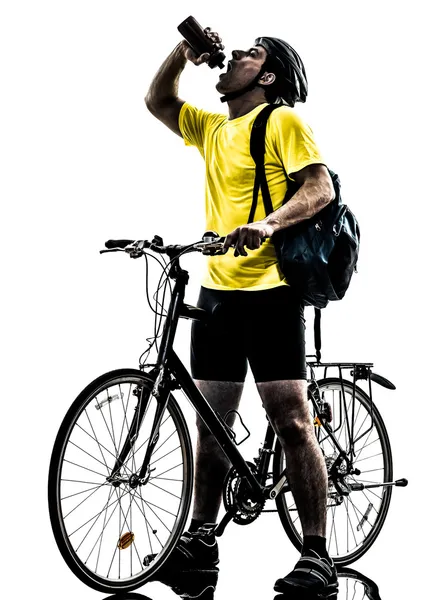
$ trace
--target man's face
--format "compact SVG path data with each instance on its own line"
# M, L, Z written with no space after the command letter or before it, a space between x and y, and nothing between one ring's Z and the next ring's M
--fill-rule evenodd
M220 74L219 81L216 86L217 91L223 94L240 90L250 83L259 72L267 56L266 50L261 46L254 46L247 50L236 50L232 51L232 58L229 62L227 71Z

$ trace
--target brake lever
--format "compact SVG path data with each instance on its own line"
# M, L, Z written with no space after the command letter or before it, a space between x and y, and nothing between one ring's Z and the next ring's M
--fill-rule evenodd
M111 248L113 249L108 249L100 250L99 252L100 254L113 252L117 252L124 251L124 249L118 248Z
M193 246L194 248L200 250L204 255L208 255L225 254L228 249L224 250L224 242L220 241L214 243L206 242L199 242Z

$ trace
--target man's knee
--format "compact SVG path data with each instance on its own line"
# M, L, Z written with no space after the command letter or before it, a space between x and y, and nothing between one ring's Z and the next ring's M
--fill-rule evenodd
M283 445L295 445L309 442L310 436L314 436L314 429L310 415L307 397L307 382L300 380L286 380L275 382L265 382L257 384L264 408L277 435Z
M283 447L284 446L298 446L308 444L314 435L313 426L310 419L305 419L290 415L278 415L271 423Z

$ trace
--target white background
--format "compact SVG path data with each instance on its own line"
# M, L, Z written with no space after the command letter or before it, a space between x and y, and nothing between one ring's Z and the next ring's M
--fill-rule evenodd
M359 270L343 302L329 306L323 314L323 359L375 362L375 370L397 384L396 392L374 387L374 399L386 421L392 444L396 477L408 477L409 487L394 490L390 512L381 535L369 553L354 566L378 582L383 599L432 597L442 579L446 535L444 438L447 404L444 363L446 326L444 284L446 270L442 237L446 232L446 46L441 3L435 2L203 2L31 1L2 2L0 19L1 80L2 320L2 557L3 584L10 582L12 594L24 597L46 590L47 597L87 598L102 597L78 582L65 566L52 538L46 504L46 478L51 448L60 422L72 400L89 381L106 370L135 365L153 325L144 294L144 263L119 254L99 256L104 240L116 237L149 238L158 233L170 244L197 241L204 231L202 158L148 113L142 100L158 67L181 38L176 26L190 14L222 35L228 58L232 48L248 48L259 35L283 37L299 51L306 66L310 90L307 104L295 108L310 124L330 167L341 175L344 199L359 218L362 236ZM230 525L221 544L221 579L216 598L273 597L272 583L291 569L297 557L274 515L265 515L248 529ZM181 80L180 97L210 110L226 112L215 89L219 70L188 64ZM242 450L249 460L255 455L264 421L253 383L249 378L242 413L253 424L251 437ZM186 300L194 304L205 259L193 254L183 264L192 273ZM183 322L175 345L180 355L188 362L189 325ZM161 584L150 584L140 591L155 599L173 597ZM312 311L308 312L308 352L312 350Z

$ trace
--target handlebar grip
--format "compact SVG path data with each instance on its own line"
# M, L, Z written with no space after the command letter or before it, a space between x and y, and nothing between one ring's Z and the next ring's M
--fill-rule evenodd
M134 240L122 239L118 240L109 240L105 242L105 247L109 249L114 248L124 248L130 244L134 242Z

